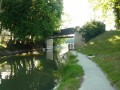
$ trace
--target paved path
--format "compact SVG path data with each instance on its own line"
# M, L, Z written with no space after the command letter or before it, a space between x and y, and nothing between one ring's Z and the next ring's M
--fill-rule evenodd
M72 51L73 54L77 54L79 56L77 57L79 60L78 64L79 63L83 68L85 76L84 74L84 80L81 86L82 87L78 89L81 90L115 90L111 85L110 83L103 72L102 71L94 62L89 59L84 55L80 53L78 53L74 51Z

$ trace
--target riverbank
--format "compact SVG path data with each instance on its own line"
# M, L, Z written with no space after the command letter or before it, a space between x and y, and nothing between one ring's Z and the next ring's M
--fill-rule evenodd
M77 52L75 51L71 52L74 54L77 54L77 57L79 61L78 64L81 65L84 71L84 80L81 86L78 90L115 90L111 85L109 80L107 78L103 71L100 69L101 68L97 66L96 63L95 63L85 55Z
M78 51L83 53L89 56L95 56L91 58L93 59L92 60L98 64L101 68L107 75L108 78L111 82L112 86L113 86L117 89L115 90L120 90L120 31L116 31L118 30L114 31L108 31L105 33L97 37L89 42L84 46L81 49L80 47Z
M0 44L0 56L7 56L19 54L24 54L22 53L26 54L24 53L28 54L32 54L34 52L41 52L39 53L44 52L45 52L45 49L43 48L45 48L43 44L43 41L34 43L35 42L29 42L25 44L23 43L17 43L14 41L12 42L8 42Z
M20 54L31 54L43 52L41 49L28 50L17 50L11 51L6 49L2 49L4 50L0 51L0 55L1 57L6 56L8 56Z
M66 54L66 63L62 65L60 69L59 70L61 78L62 78L58 87L57 90L77 90L80 86L81 82L82 84L83 78L83 74L84 76L83 71L81 66L76 63L78 63L77 56L75 55L71 55L73 54L69 52L67 53Z

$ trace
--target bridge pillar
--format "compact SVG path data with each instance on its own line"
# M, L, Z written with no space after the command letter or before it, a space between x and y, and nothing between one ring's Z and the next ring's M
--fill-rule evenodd
M48 39L46 42L46 49L53 49L53 39Z

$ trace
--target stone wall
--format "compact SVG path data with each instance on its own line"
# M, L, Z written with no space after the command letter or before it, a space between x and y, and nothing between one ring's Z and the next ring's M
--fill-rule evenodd
M85 42L84 38L82 36L79 32L75 32L75 40L74 38L75 42L74 40L75 44L75 48L78 48L83 46Z

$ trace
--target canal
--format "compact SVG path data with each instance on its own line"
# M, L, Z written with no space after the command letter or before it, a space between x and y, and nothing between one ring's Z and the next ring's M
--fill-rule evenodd
M58 60L64 53L68 51L68 44L66 43L56 46L57 52L53 50L46 50L46 52L42 54L23 55L10 56L8 57L0 58L0 90L51 90L55 87L56 83L57 79L58 81L58 76L56 72L58 69L59 65ZM67 41L69 41L68 39Z

